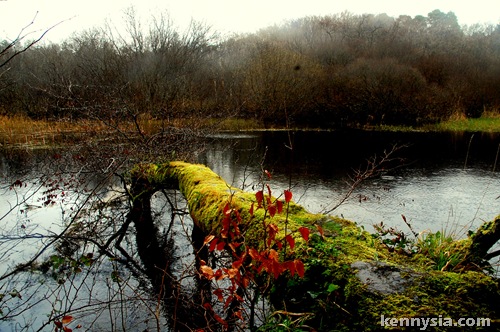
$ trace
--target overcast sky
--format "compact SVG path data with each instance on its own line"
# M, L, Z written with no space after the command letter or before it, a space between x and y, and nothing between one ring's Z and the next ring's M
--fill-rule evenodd
M244 0L140 0L136 1L124 0L113 1L101 0L0 0L0 40L6 37L13 38L21 28L30 22L38 11L36 23L30 30L46 28L60 21L67 20L49 33L48 39L54 41L69 36L71 32L85 29L94 26L101 26L106 18L118 23L124 9L132 4L142 13L147 16L166 9L174 21L180 26L187 23L191 18L202 21L212 26L221 33L240 32L252 32L288 19L314 15L327 15L348 11L355 14L369 13L374 14L384 13L394 17L404 14L412 16L421 15L425 16L434 9L439 9L444 12L453 11L457 16L460 24L489 23L500 24L500 0L329 0Z

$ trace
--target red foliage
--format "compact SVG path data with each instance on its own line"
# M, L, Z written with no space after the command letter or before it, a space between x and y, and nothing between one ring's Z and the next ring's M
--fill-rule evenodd
M317 225L315 225L317 229L320 234L321 237L324 238L324 232L321 226L316 224Z
M205 278L212 281L217 285L213 293L219 302L223 304L224 311L228 309L234 301L242 302L243 298L236 292L240 288L246 288L253 282L256 274L266 273L275 279L288 270L292 278L296 275L302 278L306 272L303 262L299 259L284 262L280 257L284 256L286 252L282 252L283 248L289 247L293 251L296 244L292 234L286 234L283 239L278 237L280 229L270 221L277 214L282 214L284 210L284 202L289 203L292 198L292 191L284 190L284 201L272 198L271 187L265 183L266 193L262 190L255 192L255 201L251 205L249 211L250 216L254 215L255 209L263 208L266 216L262 222L264 230L264 249L260 250L246 245L241 229L242 219L239 211L233 208L229 202L223 209L222 229L219 236L211 235L205 237L203 245L209 246L209 252L226 250L233 256L231 267L212 268L204 261L200 261L200 274ZM220 324L227 328L227 322L215 313L211 305L206 302L205 307ZM305 242L309 240L310 229L301 226L298 230ZM241 310L236 310L233 315L238 318L243 319ZM272 175L267 171L263 171L270 180ZM224 283L218 284L221 279L228 279Z
M55 319L54 324L56 326L55 331L57 332L60 330L64 332L72 332L72 329L67 326L65 326L73 321L73 317L68 315L66 315L62 317L60 321ZM82 327L79 323L76 327L78 329Z
M309 238L310 230L306 227L300 227L299 229L299 233L300 232L303 239L307 242L308 242Z

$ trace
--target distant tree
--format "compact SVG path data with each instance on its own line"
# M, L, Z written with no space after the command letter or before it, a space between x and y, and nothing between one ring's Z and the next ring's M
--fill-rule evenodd
M30 33L21 32L16 40L0 42L0 105L33 117L64 118L98 117L102 119L119 118L136 119L140 114L165 120L182 117L224 117L231 115L252 117L269 122L282 123L286 117L302 123L330 123L349 118L355 123L384 121L409 123L446 118L455 113L471 116L480 116L484 110L495 110L500 103L500 94L497 90L500 53L500 26L460 26L454 13L435 10L424 16L401 16L393 18L385 14L374 15L370 14L358 15L346 12L334 15L305 17L263 29L254 34L236 35L223 39L207 25L195 21L185 30L181 32L167 13L157 13L145 21L133 7L125 11L123 30L109 22L106 26L77 33L60 45L37 45L38 39L26 42Z
M419 117L425 116L421 112L421 106L418 99L425 94L426 86L425 80L417 70L408 66L399 63L393 59L376 60L372 59L359 59L338 73L336 84L342 86L340 98L342 107L350 115L351 119L360 123L383 124L415 124Z
M30 23L23 27L14 38L0 41L0 112L6 112L11 113L17 109L16 105L19 104L16 99L18 97L18 88L15 84L15 78L20 74L19 72L13 73L11 77L6 77L6 73L10 71L13 68L12 63L14 59L19 57L32 48L42 40L47 33L64 21L59 22L41 31L31 31L29 30L34 24L38 14L37 12ZM1 104L9 104L11 105L8 110L3 108ZM3 91L7 89L10 91Z
M245 84L245 90L248 95L247 102L249 109L258 117L269 123L279 123L284 124L286 120L298 115L308 107L314 99L315 91L315 78L319 77L322 68L308 58L288 49L282 44L257 41L253 52L247 64L247 70Z

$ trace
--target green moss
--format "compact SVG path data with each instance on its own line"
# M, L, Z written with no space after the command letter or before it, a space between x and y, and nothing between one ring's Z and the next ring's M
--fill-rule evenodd
M245 235L245 246L261 247L264 237L263 221L276 223L280 230L278 237L284 237L285 222L288 234L294 235L296 246L294 251L287 251L288 259L300 258L305 263L306 271L304 278L283 275L273 281L270 297L276 308L282 307L291 312L311 312L315 315L306 323L321 331L344 330L380 330L380 314L395 318L407 317L447 315L451 317L481 317L498 318L499 285L496 279L479 272L467 272L461 273L434 271L436 263L430 249L411 256L396 251L391 252L370 234L351 221L318 214L310 214L301 206L291 202L288 211L288 218L282 213L270 219L263 209L256 209L253 215L248 212L255 199L255 193L247 193L230 186L219 176L203 165L196 165L180 162L157 165L151 164L136 166L131 172L132 182L137 184L138 192L144 191L150 193L164 186L177 186L188 201L189 209L194 221L205 234L220 234L224 208L228 204L239 212L242 218L241 228ZM400 275L412 282L400 293L382 294L369 290L358 278L351 264L358 261L369 262L380 261L400 268L407 267ZM471 243L470 239L459 241L444 241L446 250L458 253L467 251ZM311 231L309 242L304 241L298 231L299 227L308 227ZM318 231L317 225L323 230L323 235ZM487 231L487 225L480 231Z

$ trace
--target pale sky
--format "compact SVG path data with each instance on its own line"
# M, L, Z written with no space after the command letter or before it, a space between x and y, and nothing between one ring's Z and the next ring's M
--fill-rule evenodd
M224 34L232 32L253 32L284 20L312 15L327 15L348 11L354 14L377 14L384 13L394 17L404 14L412 16L426 15L435 9L439 9L444 12L453 11L457 16L460 24L489 23L500 24L500 1L496 0L333 0L244 0L140 0L136 1L124 0L111 1L103 0L0 0L0 40L6 37L13 38L19 30L30 22L38 11L36 22L29 30L44 29L60 21L67 20L49 33L47 39L54 41L68 36L74 31L79 31L94 26L101 26L107 17L118 24L126 6L134 5L145 17L163 10L167 10L171 18L181 27L192 18L209 24L216 30Z

